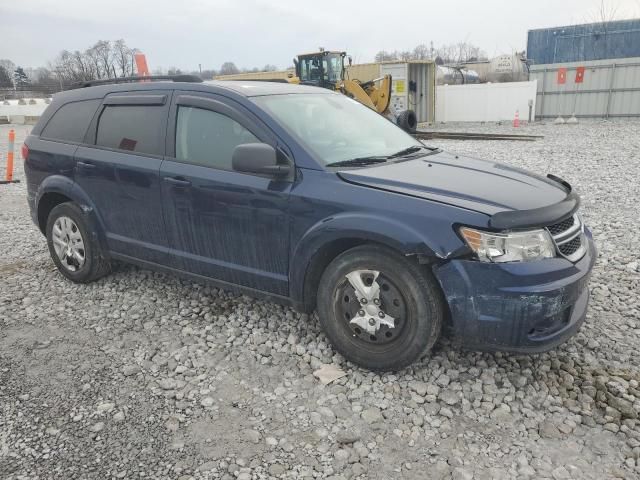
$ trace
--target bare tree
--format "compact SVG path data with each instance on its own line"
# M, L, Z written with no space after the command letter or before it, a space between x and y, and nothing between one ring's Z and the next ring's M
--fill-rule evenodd
M129 76L135 73L134 57L135 49L129 48L123 40L112 42L104 40L100 40L84 51L77 50L72 52L63 49L54 62L50 63L49 69L57 78L61 85L69 85L76 82L120 76Z
M113 46L113 53L117 75L118 76L124 77L133 75L135 70L134 65L134 50L127 46L124 40L120 39L115 42Z
M15 63L8 59L0 59L0 66L4 68L7 72L12 73L16 68L16 67Z
M418 60L424 60L429 59L434 57L430 56L432 55L431 49L425 44L420 44L413 49L413 59Z
M425 43L417 46L412 50L388 52L383 50L378 52L375 57L375 61L379 62L400 60L404 61L417 60L425 60L430 59L439 64L450 63L459 63L478 60L487 58L485 52L478 47L467 42L460 42L455 44L443 45L435 49L431 41L428 47Z
M233 62L226 62L224 63L223 63L220 69L220 75L225 75L236 74L240 72L240 71Z
M0 65L0 89L14 88L13 87L13 81L11 73L2 65Z
M382 50L377 53L375 57L375 62L379 63L381 62L390 61L394 61L399 59L399 55L397 51L391 52L387 52L389 51Z

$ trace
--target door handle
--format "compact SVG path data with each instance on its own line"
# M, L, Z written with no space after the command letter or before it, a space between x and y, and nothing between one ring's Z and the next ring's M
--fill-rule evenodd
M77 161L77 166L86 169L92 169L96 168L96 166L95 164L82 161Z
M174 185L178 187L186 187L191 186L191 182L182 178L178 177L164 177L164 181L165 181Z

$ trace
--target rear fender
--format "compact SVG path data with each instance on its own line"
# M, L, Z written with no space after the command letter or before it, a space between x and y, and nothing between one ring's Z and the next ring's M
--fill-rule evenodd
M97 211L89 196L78 184L68 177L61 175L52 175L43 180L38 189L35 196L35 211L38 212L41 199L48 193L57 193L67 197L81 208L91 232L92 237L100 242L103 247L103 251L106 251L105 239L104 232L105 234L104 224L100 215Z

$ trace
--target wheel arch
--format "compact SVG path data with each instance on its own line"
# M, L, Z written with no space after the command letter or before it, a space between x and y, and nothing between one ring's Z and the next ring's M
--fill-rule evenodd
M46 234L47 219L52 209L58 205L70 201L76 203L81 209L93 236L97 238L104 246L104 232L103 223L101 218L89 196L78 184L68 177L60 175L53 175L45 179L40 186L36 195L36 206L38 226L42 233Z
M329 264L340 254L357 246L368 244L384 246L406 256L413 256L421 263L428 263L438 257L432 248L428 245L429 241L414 229L394 220L368 215L344 215L323 220L312 227L302 238L295 249L290 261L290 295L294 303L306 312L311 312L315 307L317 290L321 275Z

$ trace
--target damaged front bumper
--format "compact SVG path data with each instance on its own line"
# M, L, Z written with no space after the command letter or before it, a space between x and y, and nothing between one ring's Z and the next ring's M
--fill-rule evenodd
M585 229L585 238L588 244L586 254L575 264L561 257L529 262L489 263L472 260L456 259L434 267L434 271L450 308L454 340L469 348L532 353L546 351L564 342L578 331L586 315L589 294L588 287L589 276L596 259L596 251L590 230Z

